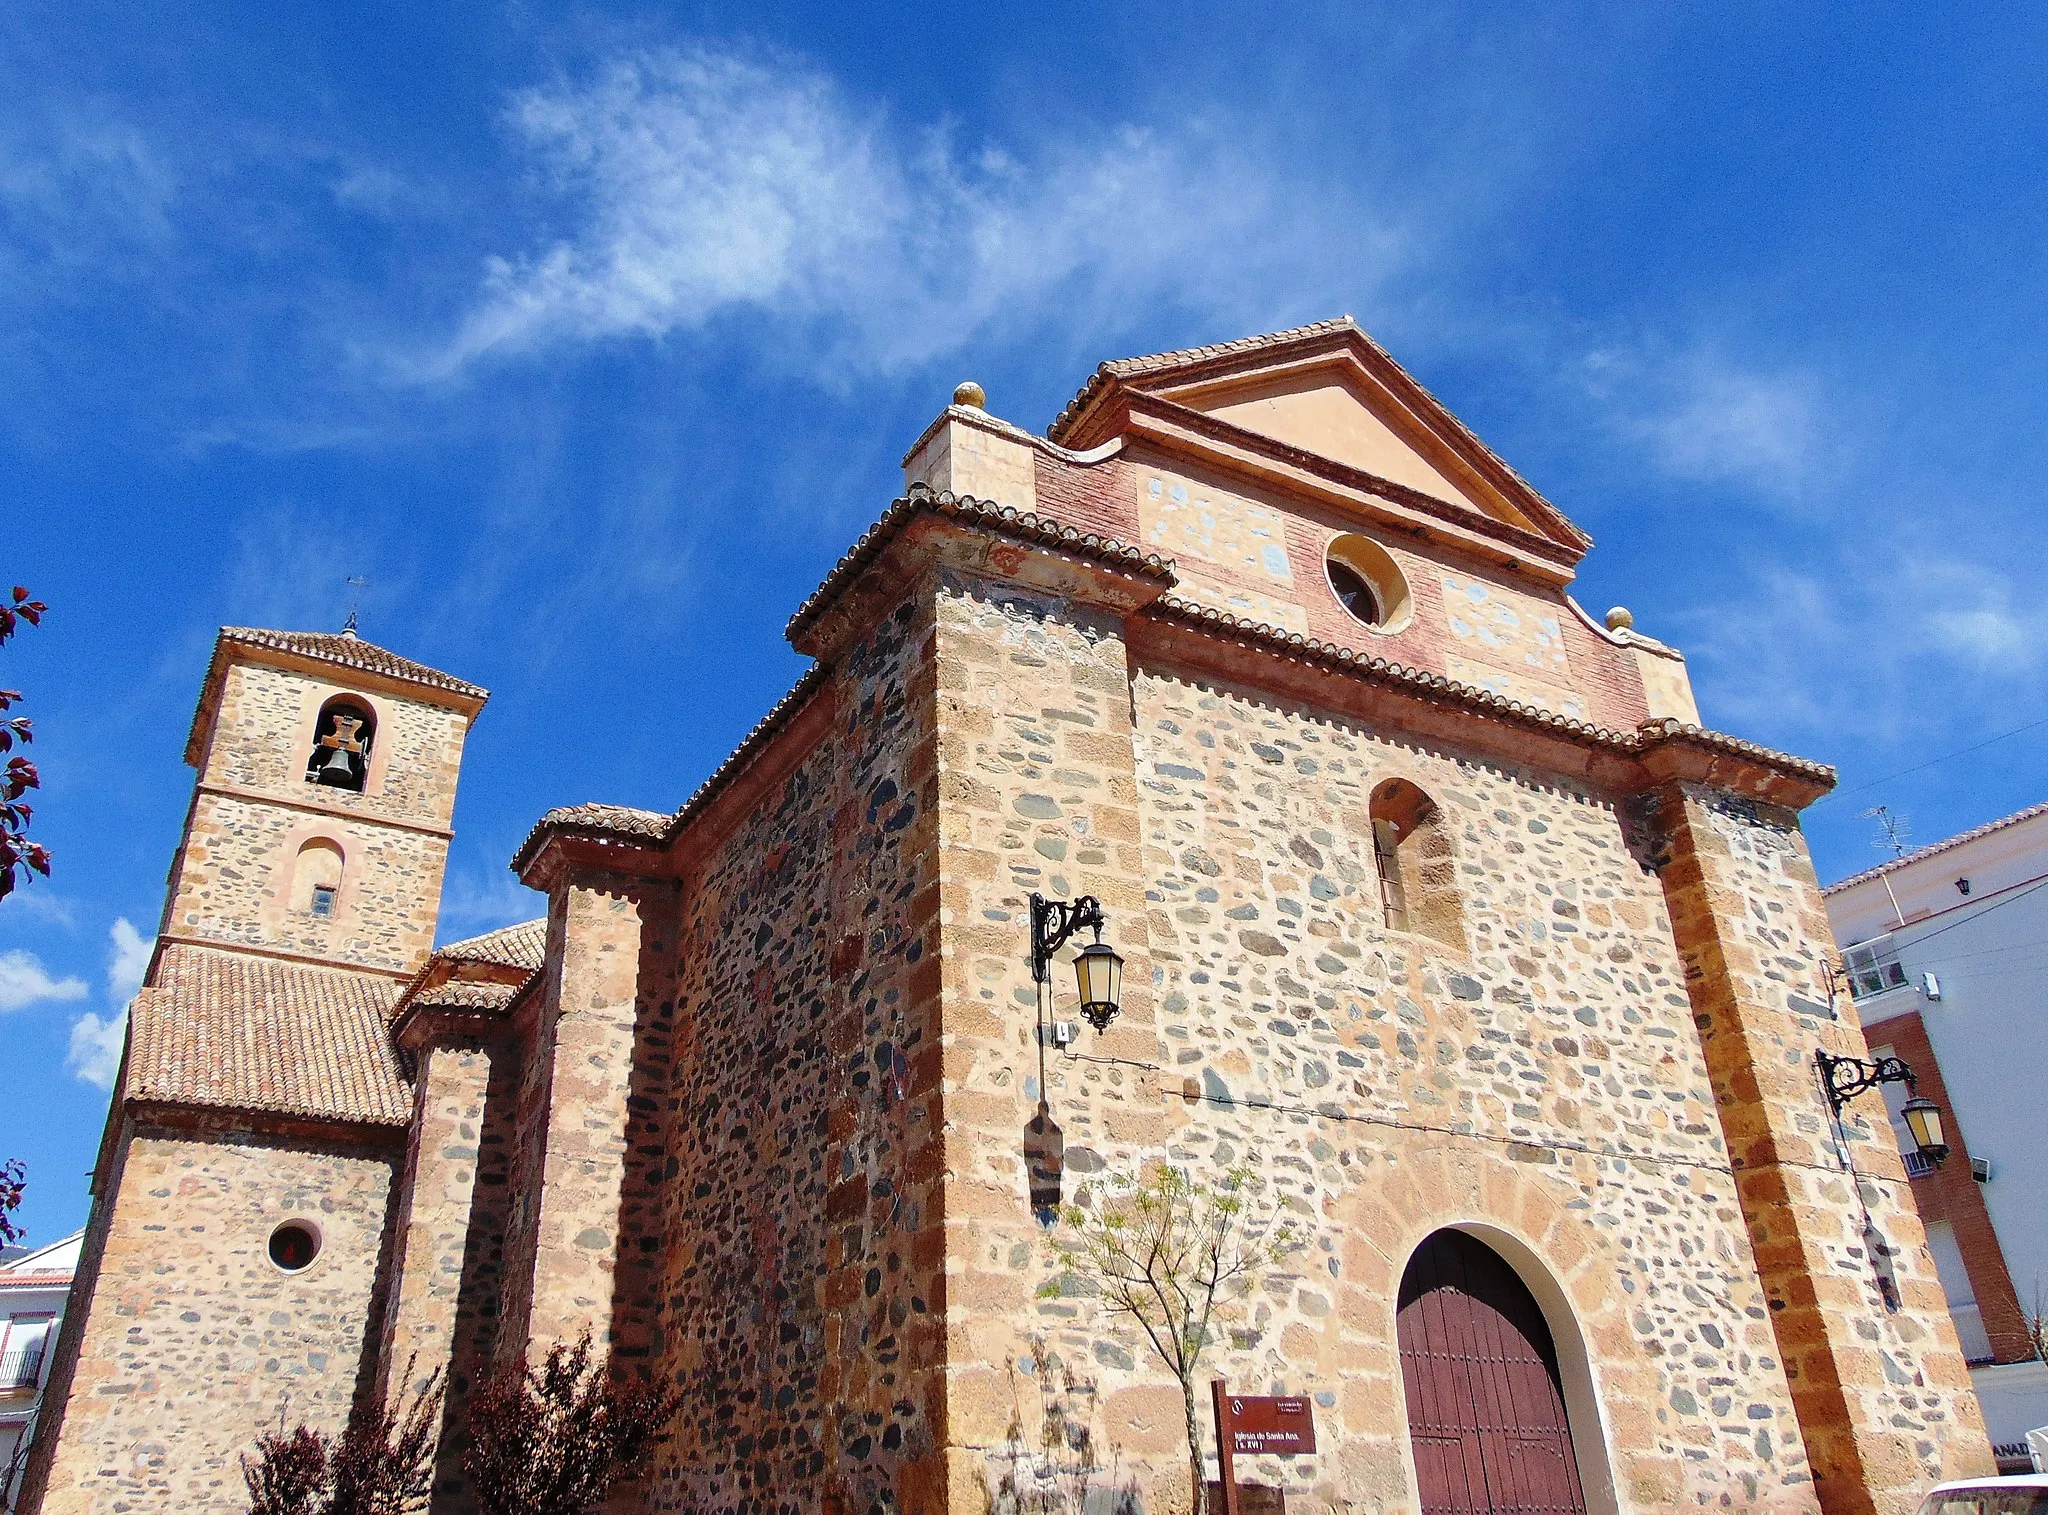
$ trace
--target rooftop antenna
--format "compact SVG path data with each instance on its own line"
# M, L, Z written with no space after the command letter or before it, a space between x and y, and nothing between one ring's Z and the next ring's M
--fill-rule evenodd
M1883 839L1873 844L1881 850L1889 848L1895 860L1904 856L1908 849L1907 838L1908 818L1893 813L1887 805L1879 804L1861 813L1861 818L1876 820L1884 834ZM1891 884L1888 872L1880 872L1880 878L1883 882L1899 925L1905 925L1903 913Z
M351 575L344 581L351 587L350 606L341 635L352 638L358 636L358 618L360 594L361 589L367 586L367 578Z

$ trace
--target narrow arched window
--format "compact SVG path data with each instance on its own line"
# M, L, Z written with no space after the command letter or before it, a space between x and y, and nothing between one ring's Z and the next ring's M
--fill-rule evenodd
M317 837L303 843L296 858L291 891L292 910L318 918L330 918L335 914L344 870L344 855L339 845L330 839Z
M1462 914L1449 835L1439 807L1420 787L1405 779L1392 779L1380 785L1372 795L1370 814L1385 922L1389 930L1426 935L1455 946L1464 945Z
M351 697L341 696L329 700L320 711L305 775L307 782L361 793L365 785L376 726L375 717L367 703Z

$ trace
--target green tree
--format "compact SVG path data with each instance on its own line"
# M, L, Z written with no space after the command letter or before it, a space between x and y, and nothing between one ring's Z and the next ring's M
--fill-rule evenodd
M1198 1183L1179 1167L1161 1163L1139 1176L1121 1175L1076 1190L1075 1202L1062 1208L1052 1244L1063 1271L1040 1292L1054 1295L1078 1275L1093 1281L1106 1311L1136 1321L1157 1357L1174 1373L1182 1392L1192 1487L1192 1515L1205 1515L1207 1500L1197 1388L1201 1362L1214 1328L1259 1275L1302 1244L1295 1226L1266 1207L1252 1207L1255 1190L1250 1169L1231 1168L1214 1187Z

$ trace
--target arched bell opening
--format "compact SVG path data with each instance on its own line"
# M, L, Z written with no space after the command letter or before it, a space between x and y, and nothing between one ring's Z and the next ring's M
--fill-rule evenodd
M1534 1515L1614 1515L1617 1505L1608 1468L1602 1418L1584 1343L1563 1291L1513 1238L1476 1235L1465 1229L1443 1229L1426 1238L1409 1261L1398 1295L1397 1336L1421 1515L1469 1515L1506 1508ZM1523 1274L1490 1240L1519 1255L1546 1297L1540 1301Z
M365 787L376 730L375 714L367 702L357 697L343 695L329 699L320 710L304 778L310 783L361 793Z

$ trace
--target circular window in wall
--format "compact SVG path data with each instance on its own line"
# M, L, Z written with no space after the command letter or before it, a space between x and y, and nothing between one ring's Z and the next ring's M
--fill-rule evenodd
M317 1230L307 1222L293 1221L279 1226L270 1237L268 1248L269 1259L282 1271L296 1273L310 1266L319 1253L321 1242Z
M1378 543L1363 535L1347 534L1333 538L1326 551L1326 571L1330 587L1341 604L1359 623L1388 634L1405 628L1413 613L1412 597L1406 579L1392 556Z

